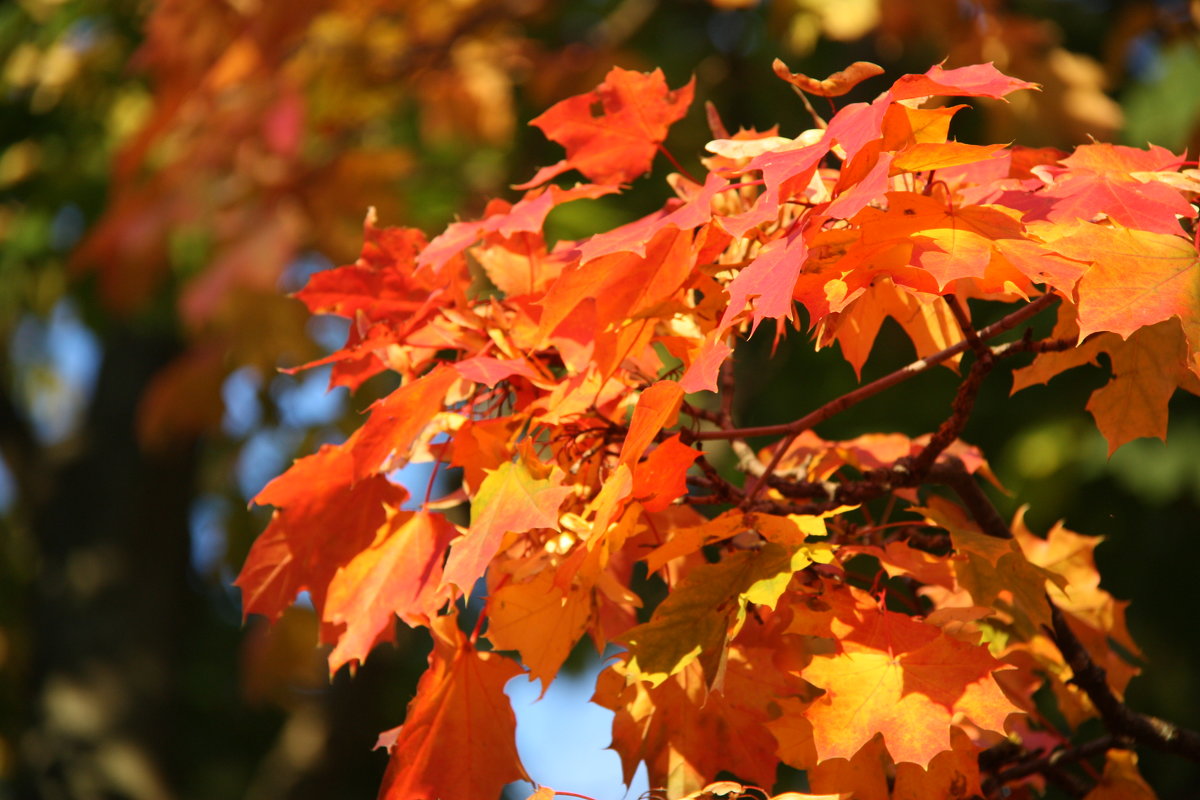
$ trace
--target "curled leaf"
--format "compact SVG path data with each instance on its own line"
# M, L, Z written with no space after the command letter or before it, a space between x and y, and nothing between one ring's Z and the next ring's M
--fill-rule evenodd
M853 63L845 69L834 73L823 80L818 80L800 73L792 73L785 63L778 58L773 61L773 69L777 76L809 94L826 97L843 96L863 81L883 73L883 68L871 62L859 61Z

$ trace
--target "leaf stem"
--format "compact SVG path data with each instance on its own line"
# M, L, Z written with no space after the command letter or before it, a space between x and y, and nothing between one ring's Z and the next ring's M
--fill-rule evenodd
M662 143L658 143L658 149L682 175L694 183L702 184L703 182L698 180L685 168L678 161L668 149Z

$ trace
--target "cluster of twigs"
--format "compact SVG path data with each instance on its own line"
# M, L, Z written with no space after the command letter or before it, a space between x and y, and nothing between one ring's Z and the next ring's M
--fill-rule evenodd
M1034 339L1028 329L1023 337L1000 345L988 342L1021 325L1054 302L1053 295L1043 296L982 329L975 329L955 297L947 300L962 330L963 340L933 355L918 360L836 398L789 423L737 428L732 417L733 378L729 363L721 375L720 410L687 409L694 420L711 424L684 431L684 441L691 443L714 440L729 440L748 479L746 489L726 479L703 457L697 462L702 474L691 479L698 490L685 499L692 505L722 505L775 514L816 514L843 506L864 503L904 488L938 484L953 490L984 534L998 538L1013 539L1012 530L977 481L958 458L945 451L964 431L984 380L1000 362L1020 354L1068 350L1078 344L1074 339ZM920 452L842 481L810 481L796 470L780 471L780 461L797 436L846 410L968 350L975 356L953 399L950 412ZM1200 734L1133 710L1111 690L1104 669L1095 662L1065 620L1062 611L1050 601L1053 629L1046 630L1073 673L1070 682L1083 691L1095 706L1107 732L1082 744L1065 744L1049 752L1029 751L1008 739L982 752L979 759L986 798L1004 797L1005 786L1037 774L1071 797L1083 797L1095 783L1068 768L1113 749L1152 748L1200 762ZM750 437L780 436L765 464L746 442ZM784 501L763 496L769 487Z

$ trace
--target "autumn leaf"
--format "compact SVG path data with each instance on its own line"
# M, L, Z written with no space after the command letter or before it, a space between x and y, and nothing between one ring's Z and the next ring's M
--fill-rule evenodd
M410 515L392 512L370 547L360 552L334 575L329 585L323 617L332 624L346 626L329 657L331 675L346 663L363 662L371 649L381 641L392 641L396 616L410 625L426 625L450 598L450 594L442 584L442 563L446 549L458 532L442 515L420 512Z
M378 473L401 467L408 462L410 448L437 412L442 410L446 396L461 378L453 369L440 365L423 376L400 387L370 406L368 420L341 446L352 455L354 480L359 480Z
M560 529L558 510L563 501L572 491L571 487L561 485L565 475L559 470L553 470L548 478L536 478L522 460L504 463L485 477L472 499L472 521L467 533L452 546L445 568L444 580L459 587L465 594L469 594L476 580L484 574L488 564L502 545L506 535L524 532L536 528Z
M1003 99L1006 95L1018 90L1039 88L1037 84L1012 78L999 72L992 63L987 63L946 70L939 64L932 67L923 75L906 75L897 80L890 90L891 97L896 101L928 96L979 96Z
M463 469L463 481L471 492L476 491L489 472L493 472L513 457L512 441L520 421L505 417L488 420L475 420L461 426L451 441L448 455L451 464Z
M1200 395L1200 380L1189 364L1189 345L1175 319L1169 319L1133 332L1125 339L1114 333L1104 333L1090 338L1070 351L1041 353L1032 364L1013 372L1013 392L1034 384L1046 382L1064 370L1085 364L1097 364L1097 357L1101 352L1109 354L1113 375L1107 384L1093 392L1086 405L1107 441L1110 455L1124 443L1140 437L1156 437L1165 440L1167 435L1168 403L1178 387ZM1075 338L1079 331L1073 307L1062 306L1053 336Z
M501 381L517 376L537 380L541 377L529 363L522 359L500 359L488 356L475 356L475 357L454 363L454 368L462 377L491 388Z
M407 316L423 306L432 287L429 283L415 279L411 272L415 266L417 256L428 244L425 233L413 228L378 228L373 214L369 214L364 225L364 242L361 255L357 263L314 273L303 288L295 295L314 313L329 313L353 319L361 312L371 319L382 319L398 314Z
M515 718L503 686L521 671L516 663L497 654L481 652L472 647L458 629L456 614L437 618L431 627L435 648L406 713L404 724L397 730L380 735L391 755L379 795L382 800L428 800L435 797L496 797L511 780L529 780L518 755L515 742Z
M841 71L835 72L822 80L815 79L799 73L792 73L783 61L776 58L771 66L777 76L809 94L826 97L837 97L846 94L861 82L884 73L884 68L870 62L858 61Z
M1104 770L1099 782L1084 798L1084 800L1156 800L1157 796L1141 776L1137 766L1137 754L1131 750L1113 749L1107 752Z
M1032 219L1042 216L1051 221L1069 224L1075 221L1093 221L1100 217L1109 219L1122 226L1167 235L1180 235L1179 219L1195 219L1197 211L1179 191L1165 182L1137 180L1133 172L1174 170L1183 160L1163 148L1153 146L1146 150L1104 143L1081 146L1055 166L1040 167L1037 171L1049 184L1035 195L1027 198L1025 207L1033 212Z
M823 321L819 340L822 345L838 343L846 360L859 376L869 356L884 321L889 317L897 321L911 339L919 357L930 355L960 341L962 333L944 300L936 295L912 293L899 288L889 277L880 277L843 311Z
M955 142L943 143L915 143L906 148L891 160L891 174L941 169L981 161L994 157L1006 145L972 145Z
M649 170L655 153L666 137L669 126L683 117L692 101L694 79L680 89L668 90L662 71L640 73L614 67L595 90L560 102L530 122L542 130L548 138L562 145L567 151L567 158L555 165L541 169L531 181L518 188L537 186L570 169L576 169L597 184L620 184L630 182Z
M982 794L979 758L981 748L974 744L962 729L956 726L951 729L952 748L933 757L926 770L908 761L897 765L892 800L957 800Z
M817 654L802 673L803 677L826 692L803 712L811 727L817 759L850 758L878 732L882 733L889 753L898 762L912 762L924 767L938 754L951 748L950 725L956 714L963 714L983 729L1003 732L1006 716L1020 710L1002 693L992 674L1003 667L984 647L955 640L935 627L894 612L866 607L838 621L847 628L841 638L841 652L829 655ZM922 721L918 727L909 724L914 718Z
M683 396L683 389L673 380L663 380L652 384L639 397L629 425L629 431L624 440L618 459L619 463L629 465L636 464L645 450L662 429L675 423Z
M457 256L488 233L498 233L506 237L525 232L540 232L546 217L555 207L580 198L592 199L619 192L619 186L586 184L567 189L552 186L540 191L532 191L523 199L507 209L497 208L495 213L475 222L455 222L423 249L417 259L417 265L438 270L452 257Z
M752 518L735 509L723 513L698 525L674 529L667 540L645 556L648 570L653 573L658 571L669 561L697 552L701 546L718 542L732 537L744 531L752 529Z
M687 493L686 474L696 459L702 456L702 452L681 443L680 434L676 434L653 450L645 461L639 463L634 467L632 489L633 498L642 504L645 509L650 512L663 510L677 498Z
M1108 592L1100 588L1100 575L1094 557L1095 548L1103 542L1103 537L1081 535L1068 529L1060 522L1055 524L1044 538L1034 535L1024 524L1022 507L1012 525L1014 536L1031 562L1048 571L1060 576L1061 580L1047 584L1047 590L1054 604L1078 620L1092 626L1117 642L1134 657L1141 658L1141 650L1131 637L1125 622L1125 611L1130 603L1117 600Z
M1078 224L1069 235L1053 240L1051 247L1063 255L1092 264L1078 283L1079 330L1081 339L1097 331L1112 331L1125 339L1136 330L1176 316L1183 322L1186 331L1196 330L1200 323L1200 255L1193 244L1182 237L1120 227Z
M809 787L817 791L830 790L848 790L855 800L891 800L888 788L888 774L891 764L881 736L875 736L850 759L838 758L827 759L821 762L806 765L805 772L809 780Z
M594 344L600 332L626 326L622 323L665 302L679 291L692 268L692 231L668 227L658 231L646 246L644 256L626 251L603 256L565 270L540 301L543 310L538 327L539 337L549 337L562 332L565 325L581 325L586 318L579 312L590 303L593 314L584 330L579 331L585 342Z
M344 448L326 445L318 453L299 459L287 473L271 482L254 498L256 503L277 506L267 530L253 544L235 584L242 589L243 614L259 613L272 620L277 619L301 591L308 590L319 613L323 609L329 584L336 572L369 546L387 518L387 508L398 508L407 497L407 491L380 475L352 483L353 456Z
M773 606L796 571L810 564L811 560L804 550L768 544L756 551L734 553L718 563L696 567L655 611L650 621L631 630L622 637L632 656L629 666L630 673L657 685L699 659L709 684L720 681L724 666L725 644L742 627L748 602Z
M639 763L645 761L652 785L663 786L675 796L699 790L721 768L762 785L773 781L777 765L776 744L766 726L777 698L788 697L801 690L801 682L792 674L776 669L764 653L749 653L736 646L728 658L725 692L709 691L700 665L695 663L656 686L634 679L620 660L601 673L592 702L614 711L612 745L621 756L624 779L630 782Z
M520 654L522 663L529 667L531 680L541 680L544 692L586 629L591 611L591 604L578 587L571 587L565 594L554 587L554 573L545 569L528 581L521 583L507 583L489 594L487 609L489 641L499 650L517 650Z
M958 585L968 591L975 605L986 608L1000 608L1013 617L1012 624L1028 638L1051 626L1050 609L1046 593L1049 585L1063 586L1065 582L1062 577L1030 562L1015 539L1003 539L987 535L968 519L958 506L935 496L931 497L927 507L914 506L910 510L924 515L928 521L948 531L957 555L951 563Z
M678 230L694 229L710 221L713 216L712 204L715 197L729 185L728 180L716 173L709 173L704 182L688 199L668 203L659 211L633 222L593 236L581 243L578 250L580 263L586 263L605 255L622 252L628 252L645 257L647 247L658 232L668 227Z
M950 124L957 111L968 106L962 105L930 109L914 108L909 105L897 103L889 106L886 110L881 124L882 142L882 149L886 151L899 151L916 144L941 144L947 141Z
M730 300L719 326L720 331L730 327L752 299L756 299L751 309L752 333L765 318L781 320L791 318L793 314L792 290L808 256L803 228L798 228L785 238L776 239L761 250L753 262L741 270L727 288Z

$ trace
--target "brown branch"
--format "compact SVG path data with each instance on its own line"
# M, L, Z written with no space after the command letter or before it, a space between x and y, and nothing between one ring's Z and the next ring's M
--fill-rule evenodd
M762 473L756 477L742 503L748 507L751 504L773 475L784 455L798 436L800 431L795 431L790 433L782 440L776 446L770 461L764 468Z
M742 493L739 488L725 479L708 460L703 454L696 463L704 475L702 482L713 490L714 494L722 499L717 502L735 504L742 500ZM690 504L696 503L696 498L686 496L684 500Z
M784 514L816 515L846 505L860 504L893 491L927 482L942 484L956 492L985 534L999 538L1012 538L1011 530L979 485L956 456L947 456L940 459L925 473L914 472L908 465L912 462L903 458L891 466L874 470L865 479L840 483L829 481L816 482L787 480L773 475L767 484L787 497L815 500L804 504L757 501L751 504L750 510Z
M741 438L760 436L785 436L802 432L816 426L865 400L913 377L969 349L968 341L964 340L935 354L913 362L855 390L838 397L806 415L791 422L782 424L699 432L692 435L692 440L707 440ZM1055 299L1053 295L1045 295L979 331L980 338L986 340L1012 329L1051 304Z
M718 418L723 428L734 428L732 411L736 384L732 360L727 359L722 364L719 371L720 409L718 413Z
M961 460L954 456L949 456L935 465L929 472L929 478L952 489L959 497L984 533L995 538L1012 539L1012 531L978 483L966 469Z
M980 344L981 350L967 377L959 387L952 405L952 414L939 427L921 453L914 457L899 460L889 468L868 473L864 482L875 485L865 490L865 494L846 499L847 503L861 502L888 491L896 485L915 485L924 479L940 454L961 434L972 411L984 378L995 365L996 359L985 345ZM776 446L771 460L746 494L743 505L749 507L762 489L767 485L782 458L800 431L793 431Z
M951 294L943 297L956 321L969 347L978 355L982 355L986 347L971 322L963 305L958 301L957 297Z
M1026 777L1060 767L1065 764L1087 759L1112 749L1121 749L1124 745L1118 738L1111 735L1106 735L1092 741L1076 746L1068 746L1056 749L1047 754L1039 756L1023 753L1019 763L1014 766L998 771L984 782L985 793L990 793L1004 784ZM988 771L995 771L997 766L992 766ZM985 754L981 753L981 762Z
M720 425L722 421L719 413L699 407L684 401L681 407L684 412L694 419L708 422Z
M961 435L971 414L984 378L994 368L996 361L990 350L984 347L979 357L958 389L952 404L952 414L940 426L921 453L913 458L909 467L912 473L920 479L926 476L940 454Z
M1031 352L1033 353L1058 352L1075 348L1078 344L1077 340L1073 338L1034 340L1027 338L992 347L992 352L996 358L1004 358L1021 353Z
M1105 725L1114 736L1200 762L1200 734L1155 717L1134 711L1116 697L1107 682L1106 671L1096 663L1069 626L1061 610L1050 602L1053 639L1074 674L1070 682L1082 689L1099 712Z
M905 486L916 486L926 481L940 456L961 434L971 414L983 380L997 362L986 346L956 393L951 414L939 427L923 450L915 456L901 458L889 466L865 472L861 480L841 483L824 482L820 483L785 481L774 475L773 471L797 434L793 434L777 446L772 460L747 493L741 504L747 508L756 507L755 500L761 488L769 484L786 496L797 497L826 498L820 505L825 510L842 505L859 504ZM975 503L982 515L985 508L992 507L956 457L941 470L942 477L964 497L964 502ZM1007 539L1012 536L993 509L994 521ZM812 511L795 512L788 513L820 513Z
M719 505L728 504L727 500L716 494L710 494L708 495L698 495L688 496L687 501L688 505Z

